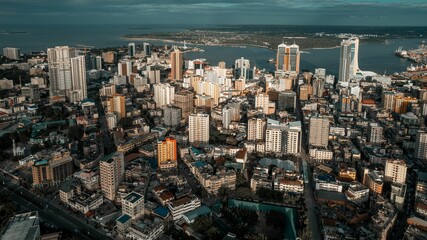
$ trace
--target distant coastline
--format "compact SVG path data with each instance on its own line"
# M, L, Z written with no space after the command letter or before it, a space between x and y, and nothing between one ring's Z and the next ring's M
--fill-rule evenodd
M252 44L236 44L230 43L210 44L205 44L197 43L187 42L187 44L197 46L220 46L231 47L242 48L251 47L268 49L273 50L275 50L268 46L267 46ZM181 41L174 40L170 39L154 38L144 37L140 37L124 36L121 38L130 41L155 41L168 43L172 43L183 44L183 42Z

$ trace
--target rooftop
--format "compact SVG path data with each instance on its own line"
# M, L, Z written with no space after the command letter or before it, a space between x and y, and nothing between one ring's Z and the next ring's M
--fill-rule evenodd
M0 240L13 240L17 239L24 240L37 239L40 235L39 223L38 218L38 212L27 212L29 213L18 214L10 218L6 225L1 233Z
M123 215L122 215L115 221L117 221L123 224L130 220L131 218L129 215L125 214Z
M211 213L211 211L209 207L206 206L202 206L188 212L184 213L185 217L189 219L190 221L195 219L200 216L206 215Z
M143 200L143 195L140 194L135 192L131 192L131 193L127 195L127 196L123 199L129 202L134 203L138 201L142 198Z

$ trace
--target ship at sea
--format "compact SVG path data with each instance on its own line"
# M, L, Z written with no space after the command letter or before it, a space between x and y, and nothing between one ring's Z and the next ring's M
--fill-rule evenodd
M407 51L405 50L403 50L403 46L401 46L395 51L395 55L402 58L408 58L409 56Z

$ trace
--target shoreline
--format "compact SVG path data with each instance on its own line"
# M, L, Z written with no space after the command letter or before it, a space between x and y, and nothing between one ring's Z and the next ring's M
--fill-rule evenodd
M229 47L242 48L251 47L268 49L273 50L275 50L267 46L252 44L235 44L229 43L215 44L211 44L193 43L189 42L185 44L197 46L214 46L212 47L219 46ZM127 40L146 41L154 41L170 43L179 43L184 44L182 43L184 42L175 40L167 39L150 38L144 37L125 37L125 36L121 38Z
M233 44L229 43L215 44L210 44L192 43L190 42L186 44L197 46L212 46L214 47L219 46L228 47L243 48L250 47L268 49L273 51L277 51L276 50L268 46L252 44ZM169 43L179 43L183 44L183 42L175 40L169 39L154 38L142 37L128 37L124 36L120 38L131 41L133 40L136 41L155 41ZM313 48L301 49L301 51L316 50L325 50L339 48L340 46L336 45L338 46L328 47L317 47Z

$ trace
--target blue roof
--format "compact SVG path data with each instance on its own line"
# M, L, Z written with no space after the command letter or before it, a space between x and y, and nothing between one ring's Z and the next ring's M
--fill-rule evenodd
M203 161L195 161L193 164L194 166L198 168L203 167L207 165L207 163Z
M117 221L123 224L130 220L131 218L129 215L125 214L121 216L115 221Z
M155 208L154 211L155 214L163 218L166 218L168 216L169 212L168 208L159 206L160 207Z
M211 211L209 207L205 206L202 206L195 209L185 213L183 214L191 221L197 218L197 217L207 215L211 213Z
M43 159L38 161L37 161L33 164L36 166L48 164L48 160L47 159Z
M124 199L129 202L134 203L141 199L142 197L143 199L143 195L139 194L135 192L131 192L131 193L127 195Z
M203 151L199 149L194 147L193 145L190 149L190 151L191 151L196 155L203 154L204 152Z

